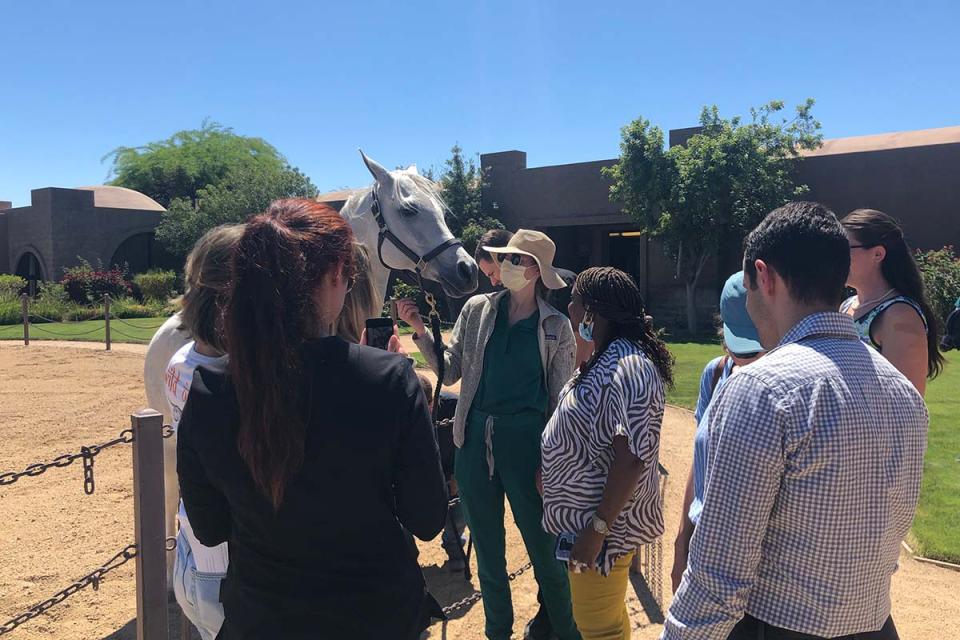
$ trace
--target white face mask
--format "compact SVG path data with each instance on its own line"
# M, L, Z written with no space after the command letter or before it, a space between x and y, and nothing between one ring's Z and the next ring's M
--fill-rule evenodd
M511 291L520 291L529 285L533 281L526 279L525 274L528 267L514 265L510 262L505 260L500 264L500 279L504 286Z

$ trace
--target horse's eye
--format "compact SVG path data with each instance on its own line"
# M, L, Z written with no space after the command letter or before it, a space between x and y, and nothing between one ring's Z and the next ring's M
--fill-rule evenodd
M409 206L401 206L399 209L400 214L405 217L411 217L415 216L419 213L416 208Z

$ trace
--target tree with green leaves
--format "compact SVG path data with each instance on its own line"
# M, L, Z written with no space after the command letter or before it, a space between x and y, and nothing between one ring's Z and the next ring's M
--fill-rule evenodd
M676 262L677 277L682 278L686 287L687 329L694 334L698 328L695 297L698 282L709 259L716 255L720 246L739 246L744 236L771 210L803 195L808 187L796 183L795 172L801 150L813 150L821 144L820 123L812 116L813 100L796 107L793 118L778 116L784 108L783 101L773 101L751 111L751 121L745 122L739 117L722 119L716 106L703 108L700 118L700 130L685 143L665 150L663 131L641 117L622 129L621 154L616 164L601 171L611 181L610 200L621 204L624 212L634 218L646 234L660 238Z
M182 198L195 202L201 189L222 182L231 172L245 169L271 171L279 171L288 166L286 159L271 145L261 138L237 135L232 129L210 121L204 121L200 129L179 131L168 138L138 147L118 147L104 157L112 162L112 185L133 189L151 197L163 206L168 207L175 199Z
M462 148L456 144L451 148L451 156L445 162L445 169L439 179L445 202L449 208L448 225L452 232L458 236L471 221L481 218L481 197L482 175L481 171L472 159L464 160Z
M199 189L194 200L184 197L173 199L156 230L156 238L174 255L186 255L198 239L210 229L218 225L242 222L252 214L264 211L272 201L283 198L314 198L319 193L309 178L295 168L285 165L278 167L242 166L232 169L222 180Z
M111 184L137 190L152 198L168 209L156 231L157 239L174 255L185 256L200 237L211 228L220 224L241 222L251 214L262 211L275 199L290 197L315 197L318 191L308 177L290 165L279 151L261 138L237 135L232 129L206 120L199 129L180 131L168 138L139 147L121 147L108 154L113 163Z

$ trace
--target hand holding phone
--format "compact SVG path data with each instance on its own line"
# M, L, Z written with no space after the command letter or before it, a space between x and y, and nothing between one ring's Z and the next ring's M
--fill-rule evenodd
M387 350L389 344L390 338L394 333L394 324L391 318L370 318L365 321L367 345L376 348Z

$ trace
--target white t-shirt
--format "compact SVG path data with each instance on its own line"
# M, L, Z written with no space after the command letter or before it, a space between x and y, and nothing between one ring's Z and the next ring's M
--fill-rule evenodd
M172 408L172 427L176 431L191 387L195 369L201 366L206 369L220 373L225 371L227 364L227 356L213 357L200 354L195 348L195 343L191 341L178 350L168 363L165 374L165 385L166 397ZM190 545L198 572L221 574L226 573L228 562L227 543L222 543L214 547L205 547L195 538L181 499L178 514L180 528Z

